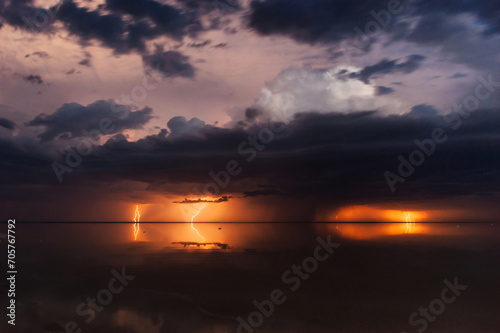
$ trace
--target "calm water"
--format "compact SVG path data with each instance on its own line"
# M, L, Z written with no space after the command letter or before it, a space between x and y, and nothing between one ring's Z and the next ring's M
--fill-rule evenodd
M335 332L417 332L417 328L427 332L499 332L500 267L499 225L485 224L327 224L299 223L289 224L215 223L193 224L207 243L220 243L202 246L171 243L204 241L188 223L141 224L136 242L131 223L99 224L34 224L17 224L17 255L18 267L16 328L7 327L5 319L0 325L2 332L156 332ZM452 284L456 278L463 289L450 303L439 302L447 279ZM408 318L422 307L427 309L432 301L436 314L429 313L429 319L418 313L411 324ZM114 275L124 273L130 278L121 285ZM268 302L274 290L280 291L277 304ZM339 244L334 247L322 246L321 241ZM95 305L89 304L87 298L96 298ZM323 261L312 259L316 253ZM455 294L445 293L448 300ZM294 264L301 272L293 271Z

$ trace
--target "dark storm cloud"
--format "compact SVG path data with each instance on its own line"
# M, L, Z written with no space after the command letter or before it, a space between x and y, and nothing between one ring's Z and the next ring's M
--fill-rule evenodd
M389 94L394 92L395 90L393 88L384 86L377 86L376 89L376 94L377 96L381 96Z
M112 48L120 52L126 51L127 47L127 41L124 35L127 30L126 25L120 16L115 14L106 14L102 15L98 10L89 10L83 7L79 7L71 1L67 1L61 5L57 14L57 18L62 21L69 32L80 37L83 41L87 41L94 39L101 41L104 45Z
M414 42L424 44L438 45L449 38L457 32L463 32L467 29L462 23L454 21L445 15L439 14L430 14L421 18L415 28L407 33L406 38L407 39Z
M47 175L51 171L50 164L52 160L49 153L44 150L33 142L29 141L18 142L8 138L0 138L0 182L5 185L12 185L15 187L24 184L38 184L47 182L43 174ZM22 196L14 195L7 187L0 190L3 201L20 200ZM19 187L19 193L24 191Z
M363 30L366 24L375 19L369 11L379 12L388 9L389 1L377 0L316 0L312 1L304 0L254 0L251 4L251 12L249 25L261 34L266 35L277 34L286 35L303 42L332 41L339 41L353 36L355 26ZM461 14L471 14L477 16L487 27L484 34L500 33L500 5L497 0L467 1L446 0L442 1L424 0L411 1L400 1L401 6L405 8L405 14L423 19L418 23L415 34L410 38L425 41L438 41L449 36L454 33L448 19L451 16ZM399 24L395 14L386 28L394 34L402 36L398 29L409 29L408 24Z
M8 6L5 6L6 1L1 1L4 3L0 5L1 20L10 25L17 28L22 28L34 32L40 32L48 29L53 21L53 12L47 9L35 7L32 1L28 0L11 0Z
M105 46L113 49L118 53L126 53L136 50L141 52L145 51L145 42L161 36L167 36L176 40L181 40L185 35L194 36L205 29L202 25L200 19L200 12L178 8L152 0L128 0L122 1L108 0L105 6L101 6L95 10L88 9L70 0L63 0L56 5L47 9L35 7L32 1L12 0L8 6L2 11L2 21L12 26L25 29L32 32L51 31L55 29L53 24L57 19L64 24L64 28L74 35L79 37L82 44L86 45L95 40L101 42ZM123 15L131 15L133 19L127 18Z
M290 36L296 40L309 43L320 42L336 42L354 36L354 26L364 27L366 23L373 19L370 15L370 10L378 11L387 8L387 0L312 0L269 0L261 1L253 0L251 4L251 12L249 26L261 34L266 35L277 34Z
M189 32L194 33L203 30L194 13L184 13L179 9L169 5L153 0L106 0L106 8L114 12L119 12L129 14L133 16L137 19L149 19L156 25L150 29L145 23L142 27L136 26L134 32L138 34L165 34L179 40L186 34L189 26L191 26Z
M130 106L117 105L110 101L99 100L87 106L83 106L77 103L69 103L64 105L51 115L41 114L36 117L27 123L27 126L44 126L45 130L38 135L42 142L46 142L52 140L61 135L68 134L72 138L85 137L84 131L90 131L102 128L102 124L103 120L111 123L105 126L110 129L108 134L118 133L126 129L136 129L140 128L152 118L152 109L146 107L142 110L132 111ZM119 118L126 112L129 116Z
M89 10L78 6L70 1L63 4L58 13L57 18L64 22L70 32L81 37L83 41L94 39L101 41L104 45L112 48L119 53L126 53L132 50L144 51L146 42L161 36L166 36L179 41L185 36L195 37L201 32L207 29L201 24L201 15L212 10L202 10L198 7L184 6L179 8L153 0L107 0L104 8L109 12L103 15L102 10ZM130 15L133 19L125 19L123 15Z
M415 147L414 139L427 139L436 127L448 128L440 116L429 116L416 119L409 116L394 116L383 118L371 112L348 115L307 113L299 115L287 127L286 131L252 162L247 164L246 159L252 154L248 151L242 155L237 152L238 146L255 133L249 130L237 129L223 129L207 126L201 127L197 136L165 137L151 136L137 142L123 142L103 146L88 164L112 178L131 178L151 182L197 182L202 184L214 181L208 175L209 171L217 172L224 169L228 161L237 160L245 171L229 186L226 191L249 191L237 180L252 179L266 179L266 183L279 191L302 197L322 196L320 200L346 202L358 200L373 201L433 196L435 192L445 196L455 193L472 193L498 189L496 166L500 160L500 147L496 143L496 129L500 123L499 112L481 111L473 114L459 131L451 132L449 142L437 148L436 154L423 166L393 195L389 190L382 174L387 170L395 170L398 165L397 155L410 153ZM139 170L147 166L149 174L139 176L132 170ZM110 170L119 170L118 173L111 174ZM452 185L439 187L444 182ZM134 157L141 156L141 161ZM122 170L123 166L130 170Z
M0 118L0 127L3 127L10 130L14 130L16 127L15 123L12 121L8 119L4 118Z
M162 48L158 48L154 54L148 55L144 55L142 58L144 65L148 68L154 69L160 72L165 76L172 77L180 77L193 78L195 75L195 69L188 61L188 57L176 51L168 51L164 52Z
M476 68L489 71L498 68L498 58L499 48L496 40L500 31L500 6L498 2L493 0L477 1L431 1L423 0L413 2L409 14L413 20L413 24L402 23L392 29L387 29L395 41L404 40L409 41L421 46L441 47L441 51L450 56L453 62L463 63Z
M417 70L421 65L425 57L421 55L414 54L407 57L406 61L400 61L399 59L391 60L385 59L374 65L367 66L359 72L351 74L351 78L357 78L363 82L368 84L371 77L384 74L397 73L401 73L408 74L413 72Z
M232 198L231 196L223 196L219 198L214 200L204 199L198 198L200 199L189 199L185 198L183 201L175 201L172 203L184 204L203 203L220 203L230 201L228 200Z
M31 74L24 77L22 78L26 81L35 84L43 84L43 79L40 77L42 76L36 75Z
M453 61L474 65L475 67L488 68L498 66L497 49L486 47L496 42L493 35L500 33L500 3L496 0L472 1L445 0L441 1L427 0L405 1L394 1L401 4L396 14L391 15L388 11L390 1L374 0L252 0L249 26L262 35L283 35L305 43L338 43L344 41L357 45L362 41L364 51L370 50L369 45L384 34L392 38L392 42L407 41L427 46L444 46L443 51L455 55ZM369 35L369 24L377 24L378 31ZM475 22L464 17L472 18ZM379 15L384 10L385 14ZM335 54L340 55L342 51Z
M148 184L149 193L205 196L203 189L206 184L214 182L214 176L223 181L228 161L237 161L242 170L217 195L229 195L233 193L264 194L253 190L256 184L263 184L275 193L286 193L288 196L268 196L286 208L285 200L299 200L305 205L296 204L293 208L297 218L313 218L316 210L334 205L369 204L404 201L413 202L452 198L456 196L500 191L500 150L498 130L500 123L500 112L496 110L473 112L456 131L441 116L435 115L430 105L417 106L410 114L383 117L374 112L364 112L352 114L328 114L306 113L299 114L260 151L250 144L250 138L264 128L269 128L270 124L256 124L250 127L219 128L208 125L201 126L194 132L185 132L180 135L166 135L166 130L133 142L118 138L96 148L76 170L64 176L73 189L97 181L96 190L106 192L109 185L127 181L136 181ZM2 140L0 167L3 182L42 183L49 188L60 186L50 166L54 159L64 163L66 153L60 152L41 153L42 149L33 143L28 146L24 143ZM397 172L400 155L406 158L417 147L415 141L429 139L436 128L442 128L450 139L436 146L435 153L392 193L384 177L386 171ZM196 187L203 192L196 194L192 189ZM48 191L53 196L59 195L57 191ZM43 134L52 138L55 133ZM0 195L14 196L11 192ZM27 188L19 187L24 194Z

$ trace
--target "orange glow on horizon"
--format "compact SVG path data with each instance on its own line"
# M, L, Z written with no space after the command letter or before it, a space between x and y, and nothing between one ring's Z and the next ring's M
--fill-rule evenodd
M140 227L139 226L140 218L140 214L139 209L137 204L136 206L134 220L134 226L133 224L134 232L134 240L137 240L137 238L139 231Z
M331 220L341 222L405 222L409 223L420 222L425 222L428 218L428 214L423 211L413 211L391 210L381 208L366 206L348 206L350 207L341 208L339 211L335 212Z
M409 234L420 234L427 233L428 228L424 225L415 223L418 221L422 222L428 219L427 213L422 211L413 211L391 210L381 208L365 206L349 206L341 209L333 214L335 221L346 222L391 222L383 225L377 224L360 224L338 225L336 229L342 236L355 239L371 239L379 237Z

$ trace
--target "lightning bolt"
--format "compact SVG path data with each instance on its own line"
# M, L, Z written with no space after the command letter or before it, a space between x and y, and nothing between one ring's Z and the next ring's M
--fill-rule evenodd
M137 240L137 237L139 232L140 226L139 228L140 214L139 209L137 204L136 206L134 219L134 223L135 222L133 226L134 230L134 240Z
M406 212L402 212L404 213L406 220L406 233L411 233L415 228L415 224L414 226L415 219L413 213L404 211Z
M199 237L200 237L204 240L202 241L205 242L205 239L198 231L194 226L193 223L194 218L206 207L206 203L204 203L203 207L199 209L196 213L196 214L191 217L191 227L194 231L195 230Z

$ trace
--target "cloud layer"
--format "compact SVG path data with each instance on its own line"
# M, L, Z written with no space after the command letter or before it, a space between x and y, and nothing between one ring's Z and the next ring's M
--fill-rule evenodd
M27 123L27 126L44 126L44 131L38 135L42 142L46 142L54 139L62 135L66 135L66 138L76 138L89 136L87 133L97 130L101 133L106 134L114 134L119 133L126 129L136 129L140 128L152 118L152 109L146 108L132 112L132 106L118 105L112 101L97 101L87 106L83 106L77 103L69 103L62 106L55 112L51 115L41 114L36 117Z
M206 184L215 181L212 175L224 170L228 161L238 161L243 171L217 193L205 193L208 197L220 195L252 198L271 195L301 199L303 211L296 216L314 219L315 214L329 208L355 204L379 204L389 202L424 202L456 198L465 195L482 195L500 190L499 174L497 168L500 158L497 129L500 124L500 113L496 110L483 110L472 113L459 129L455 130L440 116L434 114L431 107L423 105L404 115L381 116L372 111L347 114L306 112L295 115L286 128L261 150L248 144L242 149L241 142L251 142L250 137L258 137L259 130L270 127L269 123L258 123L247 129L239 127L225 129L207 125L196 127L182 135L167 135L164 130L134 142L129 142L123 136L98 147L73 174L66 174L67 184L74 185L97 182L101 193L107 193L106 185L133 181L148 184L151 194L194 196L194 187L203 189ZM0 165L2 185L11 184L26 189L42 183L49 188L61 188L50 168L51 157L36 145L16 142L11 139L0 139L3 155ZM446 142L436 146L435 153L392 193L384 176L385 171L397 173L400 155L407 159L409 154L418 147L414 141L428 139L436 128L442 128L448 137ZM0 194L5 199L12 200L12 193L5 188ZM248 162L251 150L256 150L256 159ZM44 137L53 137L55 133L52 129ZM65 154L55 158L63 163ZM58 192L51 194L57 200ZM186 203L198 199L186 199ZM300 212L300 204L294 208Z

